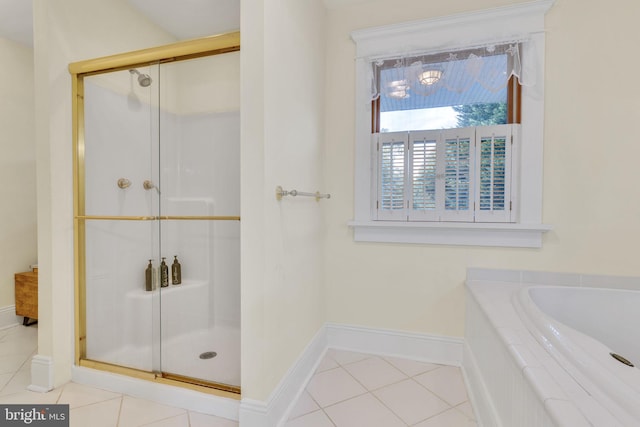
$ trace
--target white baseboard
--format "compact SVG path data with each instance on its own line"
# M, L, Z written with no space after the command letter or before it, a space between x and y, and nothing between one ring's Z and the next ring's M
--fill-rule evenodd
M22 317L16 316L15 311L15 305L11 305L4 307L0 308L0 330L18 325L22 323Z
M329 348L387 356L397 357L461 367L463 356L463 339L397 331L362 327L331 323L327 323L318 332L292 367L283 378L269 398L267 402L258 401L244 398L240 406L240 424L244 427L262 427L283 426L298 397L302 393L324 355Z
M418 333L414 333L384 329L378 329L330 323L326 323L325 327L327 331L328 347L338 349L379 355L397 357L454 366L461 366L463 354L463 339L459 338L438 336Z
M31 391L45 393L53 389L54 387L54 367L53 360L50 356L35 355L31 361L31 383L27 388Z

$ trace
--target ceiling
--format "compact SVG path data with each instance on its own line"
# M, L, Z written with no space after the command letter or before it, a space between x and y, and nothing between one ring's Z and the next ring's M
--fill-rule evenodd
M153 22L180 40L196 38L240 29L240 0L123 0L130 4ZM32 0L0 0L0 37L9 39L29 46L33 45ZM369 2L370 0L322 0L325 6L330 9Z
M33 46L32 25L32 1L26 0L0 0L0 37L6 38L29 46Z
M142 13L150 20L180 40L193 38L222 33L240 29L240 0L127 0L131 5ZM33 46L32 0L0 0L0 36L29 46Z
M154 23L181 40L228 32L240 29L240 0L128 0L128 2L150 19Z

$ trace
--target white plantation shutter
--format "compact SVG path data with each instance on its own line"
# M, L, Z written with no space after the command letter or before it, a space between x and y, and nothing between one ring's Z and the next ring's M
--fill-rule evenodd
M496 126L478 127L476 131L476 175L477 179L476 192L477 203L476 208L476 222L512 222L512 201L511 197L512 181L512 125L500 125Z
M438 221L437 190L437 176L443 172L438 170L437 147L440 136L440 131L420 131L409 133L409 149L410 153L409 157L410 191L411 202L408 216L409 220Z
M474 193L473 186L474 152L473 148L475 136L475 128L462 128L442 131L442 145L444 153L444 172L443 187L444 203L440 221L473 221L473 199Z
M514 171L512 162L513 154L513 136L519 134L513 130L519 125L498 125L492 126L431 131L394 132L373 135L374 148L377 152L377 185L376 220L464 222L514 222L515 218L512 202Z
M378 219L392 220L406 220L406 194L407 188L406 184L407 170L407 132L380 133L374 141L378 155L378 183L377 206L377 215Z

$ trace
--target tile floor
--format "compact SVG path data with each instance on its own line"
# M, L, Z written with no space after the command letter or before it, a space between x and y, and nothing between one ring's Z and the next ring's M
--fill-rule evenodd
M475 416L467 396L465 385L459 368L396 358L377 356L329 349L294 408L285 427L403 427L407 426L424 427L476 427Z
M475 418L458 368L393 358L341 351L331 349L327 353L307 387L296 404L285 427L386 427L405 426L428 427L476 427ZM37 351L37 327L14 326L0 331L0 404L25 403L37 404L65 403L70 405L70 426L75 427L206 427L239 427L237 422L82 385L70 383L45 394L25 390L29 383L31 358Z

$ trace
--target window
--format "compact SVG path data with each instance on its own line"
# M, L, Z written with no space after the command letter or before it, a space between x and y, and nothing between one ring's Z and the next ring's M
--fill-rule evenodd
M503 125L520 119L519 78L521 71L519 43L504 43L466 49L373 61L374 89L372 104L372 151L376 153L376 214L373 220L463 222L515 222L517 201L511 198L512 179L517 177L518 163L511 154L514 141L512 127ZM456 128L448 130L422 130Z
M356 115L354 219L348 223L353 228L355 241L534 247L542 246L542 234L551 228L542 223L542 159L544 100L544 14L552 6L553 0L536 0L499 8L357 31L351 33L356 45ZM384 115L404 111L459 107L483 102L470 98L454 102L452 95L439 101L432 97L428 103L418 93L444 84L454 88L465 79L451 80L453 63L461 58L448 55L465 52L481 57L475 50L495 46L506 51L514 45L519 47L521 89L511 81L506 87L506 125L484 127L484 123L457 123L457 131L438 129L452 126L391 126ZM497 62L507 57L483 54L484 63ZM479 82L475 74L473 84L491 87L491 79ZM485 97L484 103L505 103L503 94L499 100ZM372 102L384 90L392 107L385 106L383 96ZM515 68L506 63L507 73ZM407 103L414 103L414 108L407 108ZM477 63L466 66L472 70ZM521 121L519 103L523 112Z

